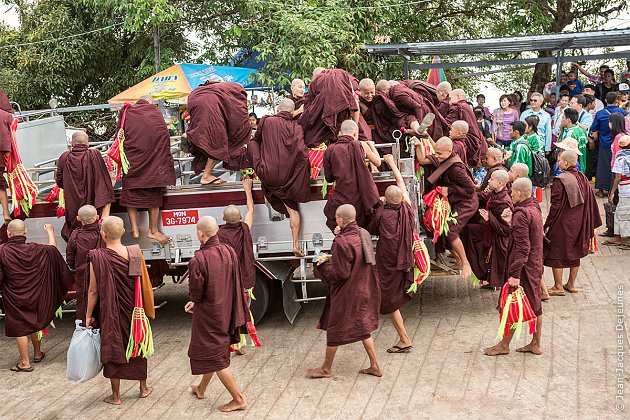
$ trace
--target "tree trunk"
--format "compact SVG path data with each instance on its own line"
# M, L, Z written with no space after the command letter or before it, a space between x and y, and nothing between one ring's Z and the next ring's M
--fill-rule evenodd
M542 93L545 85L547 83L552 79L551 77L552 63L537 63L535 66L530 87L530 92L537 92ZM550 51L538 51L538 57L551 57L552 55Z

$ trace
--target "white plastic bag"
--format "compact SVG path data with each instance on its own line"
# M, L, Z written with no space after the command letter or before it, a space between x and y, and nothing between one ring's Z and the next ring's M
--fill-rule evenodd
M100 356L100 346L101 338L99 329L90 329L80 326L82 320L75 320L76 326L67 354L67 380L72 383L76 384L85 382L95 377L101 371L102 367Z

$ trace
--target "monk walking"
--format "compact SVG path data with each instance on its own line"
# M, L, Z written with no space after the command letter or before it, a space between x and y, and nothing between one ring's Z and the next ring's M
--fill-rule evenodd
M484 167L488 170L481 184L477 186L477 190L482 192L486 190L490 179L492 174L493 173L498 170L502 170L507 171L507 170L503 165L503 155L502 150L494 147L490 147L487 152L484 161Z
M336 209L343 204L352 204L356 210L356 221L360 227L367 227L375 207L379 202L378 190L371 174L365 163L365 151L358 139L358 126L353 120L347 120L342 123L338 139L325 152L323 164L326 180L330 184L335 183L335 187L324 208L324 213L327 218L327 225L333 232L337 224Z
M219 162L223 160L223 168L231 170L238 170L247 168L244 145L251 139L251 129L247 104L247 94L242 86L234 82L208 82L194 89L188 97L187 106L191 117L190 124L182 142L183 149L189 148L190 153L194 156L193 165L193 170L197 173L203 172L200 183L204 185L218 185L226 181L213 175L212 171Z
M11 152L12 142L12 131L11 127L14 120L13 109L6 93L2 90L0 90L0 204L2 208L4 221L7 223L11 221L11 213L9 209L7 192L6 191L9 187L4 174L5 171L7 155Z
M249 316L247 304L244 298L237 254L230 246L220 243L217 235L219 228L215 219L209 216L203 216L197 224L197 236L202 245L189 262L189 295L191 300L185 306L185 311L192 314L192 334L188 352L192 375L203 375L199 384L191 386L192 392L200 399L205 398L205 392L214 372L233 398L230 402L219 407L220 412L228 412L245 409L247 405L230 369L230 345L240 342L240 329L246 325Z
M144 95L134 105L124 107L121 112L124 116L119 119L119 129L124 119L124 151L129 164L128 171L123 170L120 204L127 208L131 226L131 236L138 239L140 234L137 220L138 208L148 208L149 223L148 238L153 239L162 244L168 243L169 238L160 232L158 228L160 206L162 206L164 189L168 186L175 185L175 177L174 162L170 150L170 136L164 117L150 95Z
M580 259L588 255L590 242L594 234L594 230L602 224L595 195L586 176L577 169L578 155L574 150L566 150L559 155L558 166L563 172L555 177L551 189L551 203L549 211L544 227L549 242L544 264L552 268L554 279L554 286L548 290L551 296L563 296L565 290L571 293L576 293L575 283L580 265ZM570 268L567 284L563 285L563 268Z
M541 355L542 305L539 292L540 280L543 273L543 232L542 213L540 207L532 195L532 185L530 179L522 178L515 180L512 186L512 198L514 205L514 212L505 212L505 221L511 225L512 231L507 253L505 278L511 287L522 286L536 317L536 330L530 343L516 351ZM510 329L508 337L504 337L498 344L484 349L484 354L493 356L509 354L509 345L515 330Z
M381 377L383 374L378 364L374 342L370 334L378 328L379 319L380 289L375 267L375 259L372 246L371 235L366 231L360 228L356 222L356 212L353 206L347 204L339 207L336 211L336 221L339 229L332 246L332 263L328 254L319 257L315 273L328 287L326 303L318 327L326 332L327 344L324 362L320 368L307 368L307 376L311 378L332 378L332 366L335 355L339 346L361 341L370 359L370 367L358 372Z
M71 142L72 146L71 151L65 152L59 157L55 176L56 184L63 190L65 202L65 223L60 234L67 243L73 230L81 226L77 218L79 208L85 205L91 205L98 209L103 217L108 217L111 203L115 201L112 180L99 150L89 148L89 137L85 132L79 131L73 134Z
M304 256L299 245L300 219L298 203L304 203L310 201L310 169L307 150L304 140L302 127L292 119L291 114L294 108L293 102L289 99L284 99L278 107L278 114L274 116L267 116L263 117L254 138L249 144L248 151L254 170L261 181L263 192L267 200L274 210L289 217L293 243L293 251L296 256Z
M30 372L34 370L30 362L28 341L30 336L34 349L33 363L40 363L46 355L41 350L41 341L36 334L46 328L53 319L57 310L63 302L72 281L72 277L62 256L57 249L53 226L49 224L43 225L48 237L48 245L33 243L26 243L26 226L22 220L17 219L10 222L7 227L8 240L0 246L0 284L3 301L5 331L6 337L16 337L20 360L9 369L16 372Z
M90 328L95 320L95 309L98 302L100 308L98 316L101 336L101 360L103 364L103 375L110 379L112 394L105 398L104 402L119 406L122 402L120 395L120 379L139 381L140 398L147 398L154 389L147 386L147 353L128 358L126 356L126 349L130 340L132 315L134 314L136 277L141 276L144 310L147 317L154 318L153 296L141 251L137 245L126 247L121 243L121 238L125 230L123 220L115 216L110 216L102 220L101 233L107 248L100 248L89 251L90 271L90 281L85 326Z
M385 192L385 204L377 209L369 227L370 232L379 237L376 249L376 265L381 292L380 314L389 316L399 336L399 341L386 351L390 353L408 353L412 347L411 340L405 328L400 308L412 299L411 295L406 292L413 282L414 265L413 252L414 213L406 187L395 160L392 155L385 155L384 160L391 169L396 180L396 185L389 186Z
M467 96L464 90L460 89L451 90L449 109L446 118L447 123L451 124L459 119L467 122L469 126L469 134L466 139L467 161L469 167L474 168L480 164L488 149L488 145L483 134L479 128L475 115L470 105L466 102Z
M453 155L453 142L448 138L444 137L435 142L435 155L425 156L423 146L415 139L417 158L420 165L430 165L435 168L433 172L426 180L434 187L441 186L442 194L447 197L453 214L457 214L456 223L452 221L448 223L449 230L447 240L450 244L454 255L464 278L469 278L473 272L467 257L460 234L469 220L478 211L478 200L475 194L475 185L467 166L459 157Z
M86 204L79 209L77 217L82 226L71 233L66 249L66 261L70 269L75 272L76 298L76 319L85 322L90 278L88 258L89 251L99 248L105 247L98 222L99 217L96 208ZM92 315L97 315L98 311L94 311Z
M512 212L513 206L508 188L509 178L508 172L504 170L495 170L492 174L488 183L488 190L481 192L477 192L479 203L479 214L481 218L481 223L468 223L462 236L468 259L474 272L478 279L487 281L487 285L481 287L494 288L499 288L503 286L506 255L511 231L509 226L502 218L503 213L507 208Z

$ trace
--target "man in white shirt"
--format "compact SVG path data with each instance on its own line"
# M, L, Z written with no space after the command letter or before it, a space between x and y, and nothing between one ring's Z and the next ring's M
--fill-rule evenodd
M539 118L538 130L538 134L540 138L540 141L544 142L545 146L545 152L551 152L552 138L551 117L542 107L544 102L544 98L542 94L537 92L531 93L530 102L531 108L524 111L521 115L520 120L524 121L528 116L535 115Z

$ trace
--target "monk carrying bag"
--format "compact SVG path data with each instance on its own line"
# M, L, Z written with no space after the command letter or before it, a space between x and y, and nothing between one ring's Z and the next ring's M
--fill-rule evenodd
M100 345L101 343L100 330L81 327L81 320L76 320L76 326L67 354L67 380L72 383L79 384L87 381L98 375L102 368L100 353Z

